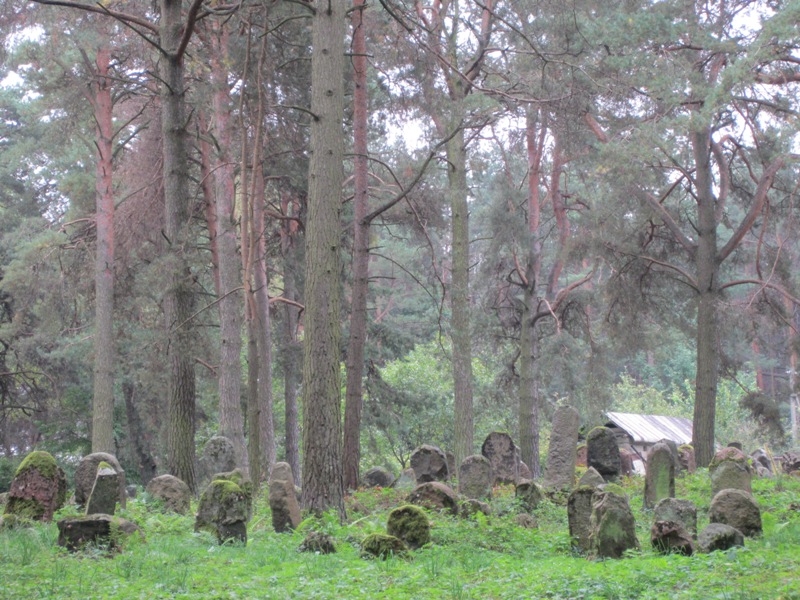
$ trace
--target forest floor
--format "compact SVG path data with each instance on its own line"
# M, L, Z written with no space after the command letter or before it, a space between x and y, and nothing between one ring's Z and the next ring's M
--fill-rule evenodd
M193 532L193 516L161 515L141 495L119 514L141 525L147 541L130 540L121 552L110 556L99 547L72 554L57 546L56 522L0 532L0 599L56 598L61 599L292 599L540 599L800 599L800 479L784 477L778 480L754 480L754 494L762 510L764 533L757 539L747 539L744 548L693 556L660 556L651 550L648 537L653 513L642 508L642 479L634 478L623 482L637 521L637 533L642 549L619 560L591 561L571 551L565 506L545 500L534 513L539 528L527 530L513 523L517 507L511 486L496 489L491 505L493 516L462 519L431 513L432 542L405 559L369 560L360 557L360 542L369 533L384 533L389 510L403 503L403 493L390 489L363 490L348 498L348 523L340 524L334 515L304 521L295 533L275 534L265 492L258 496L245 545L219 546L211 535ZM698 507L698 531L706 525L711 493L707 471L677 480L677 497L693 500ZM296 551L306 535L314 528L332 534L337 546L336 554L320 555ZM55 518L75 514L75 507L66 507Z

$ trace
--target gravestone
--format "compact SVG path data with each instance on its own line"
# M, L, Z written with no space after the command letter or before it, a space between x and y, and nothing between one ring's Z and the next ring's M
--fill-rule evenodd
M101 514L114 515L119 495L119 477L113 468L107 463L101 462L98 466L95 482L86 505L86 515Z
M621 558L627 550L639 549L639 543L635 533L635 521L626 495L616 486L608 486L601 491L597 491L593 498L591 520L590 551L596 558Z
M694 552L694 546L692 537L681 524L671 521L656 520L651 528L651 545L659 554L680 554L686 556L691 556Z
M591 466L581 477L578 482L578 486L586 486L597 487L602 485L606 483L602 476Z
M593 499L596 488L589 486L579 486L569 494L567 505L567 509L569 532L573 547L577 550L584 553L590 550L591 519Z
M408 555L408 548L403 541L394 536L383 534L374 533L367 536L361 543L362 553L362 557L369 558L376 557L384 560L395 557L402 557Z
M644 506L652 509L661 499L675 497L675 460L669 446L659 441L650 449L647 459L644 494Z
M519 465L516 447L511 436L506 433L500 432L491 432L483 442L481 454L489 460L494 476L494 485L503 484L516 484L519 479Z
M46 521L51 521L54 513L64 505L66 498L67 484L66 477L63 471L58 465L52 455L43 451L35 451L28 454L20 464L11 483L4 509L4 514L35 520Z
M232 481L221 479L217 479L212 481L201 495L195 520L195 531L205 530L215 534L220 544L230 541L236 541L244 544L247 540L246 524L249 518L250 502L248 495L239 485Z
M140 528L134 523L128 520L106 514L93 514L66 518L57 522L59 533L57 544L62 547L66 547L70 551L78 551L90 544L106 546L109 550L119 550L131 535L138 534L143 537Z
M673 461L675 465L675 474L678 475L682 469L682 465L680 460L679 451L677 443L673 440L665 438L663 438L657 443L662 443L667 445L673 458Z
M235 450L233 442L225 436L213 436L208 440L203 448L202 455L199 460L199 477L201 485L205 484L212 480L214 475L218 473L232 471L237 468Z
M453 516L457 516L458 512L458 505L457 496L451 488L442 482L427 482L417 486L409 495L406 500L410 503L433 510L450 512Z
M725 489L736 489L751 493L752 471L743 452L735 447L730 446L717 451L709 466L709 472L711 479L713 496Z
M411 505L406 505L393 509L390 513L387 520L387 533L400 539L410 548L414 550L419 548L430 542L430 524L423 510L417 506Z
M696 470L696 463L694 450L692 446L688 444L683 444L678 449L678 458L681 465L681 469L689 473L694 473Z
M577 459L577 445L580 422L579 412L571 406L561 406L556 411L553 417L552 428L543 484L544 488L550 490L571 490L574 484Z
M588 467L587 460L587 447L586 442L578 445L577 449L576 466L587 468Z
M380 467L374 467L366 471L362 479L364 486L369 488L380 487L382 488L391 487L395 479L391 473L385 469Z
M410 461L411 467L414 471L417 484L436 481L446 481L449 477L449 472L446 454L442 450L435 446L424 444L415 449L411 456Z
M187 484L175 476L168 474L164 474L150 480L147 485L146 492L154 499L160 501L165 509L180 514L184 514L189 513L191 497L191 491Z
M481 455L472 455L465 458L460 467L458 473L459 492L464 496L471 499L481 499L491 497L493 480L493 474L491 466L488 459Z
M634 471L634 461L637 457L630 451L624 448L619 448L620 462L620 475L629 477L633 475Z
M104 462L111 466L118 476L119 490L119 495L118 500L121 508L125 508L127 498L125 477L125 473L116 457L108 453L102 452L96 452L82 457L76 469L74 480L75 480L75 501L78 506L85 507L94 486L99 464Z
M298 548L298 552L307 552L324 555L335 553L336 551L334 540L332 536L326 533L318 531L311 531Z
M606 481L614 481L619 477L621 466L619 449L615 435L611 429L600 426L592 429L587 437L587 466L595 468Z
M515 497L525 511L530 512L534 511L544 497L544 493L541 487L535 482L528 480L523 480L516 485L515 492Z
M745 491L734 489L724 489L713 497L709 510L709 522L730 525L746 536L756 536L762 533L762 524L760 508L752 496Z
M270 475L269 486L269 502L271 510L273 527L276 532L280 533L296 529L301 521L301 513L295 489L291 467L288 463L278 462L273 467Z
M654 512L654 521L666 521L678 523L694 538L697 534L697 509L695 505L692 501L684 499L679 499L670 497L660 501L655 505Z
M715 551L726 551L734 547L740 547L744 546L744 535L740 531L733 527L720 523L712 523L702 530L698 537L697 546L698 551L702 553L709 553Z
M416 487L416 476L415 472L411 467L403 470L398 478L393 482L392 487L396 489L406 490L410 490Z

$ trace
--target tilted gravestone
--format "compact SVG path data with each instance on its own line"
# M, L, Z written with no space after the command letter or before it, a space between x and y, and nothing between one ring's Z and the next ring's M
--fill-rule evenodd
M564 406L558 408L554 414L547 461L543 483L544 489L559 490L571 490L574 484L577 458L577 444L579 432L580 419L578 411L572 407Z
M195 531L206 530L215 534L220 544L230 541L246 543L247 539L247 531L246 527L250 511L251 501L247 494L238 484L233 481L222 479L216 479L211 482L201 496L195 518Z
M271 472L269 483L269 502L271 510L273 527L276 532L280 533L296 529L301 521L300 507L297 498L290 464L283 462L279 462L274 465Z
M590 548L591 520L593 497L596 490L593 486L579 486L569 494L567 505L567 509L569 532L573 547L581 552L588 552Z
M442 450L435 446L424 444L414 450L410 459L411 468L414 470L417 484L425 483L435 481L446 481L449 477L449 469L446 455Z
M480 499L490 497L492 492L493 474L491 466L488 459L481 455L472 455L465 458L460 467L458 473L459 492L468 499Z
M97 474L94 485L86 505L86 515L101 514L114 515L119 495L119 479L118 475L108 463L102 462L98 466Z
M620 460L619 449L615 435L611 429L600 426L592 429L587 437L587 465L596 469L603 477L607 481L615 481L620 475L621 464Z
M675 497L675 459L668 445L660 442L652 447L647 458L644 495L644 507L653 508L661 499Z
M590 550L593 555L598 558L621 558L627 550L639 549L639 543L635 531L635 521L626 494L617 486L608 485L601 491L597 491L593 498L591 521Z
M85 507L94 486L99 464L103 462L111 466L118 475L119 492L119 496L118 500L121 508L125 508L127 498L125 478L125 473L116 457L108 453L102 452L95 452L81 458L75 473L75 501L78 506Z
M493 432L488 435L483 444L481 452L490 462L494 475L494 484L516 484L519 480L519 464L516 445L509 434L501 432Z
M725 524L719 523L710 523L698 536L697 549L703 553L710 553L716 551L725 551L737 546L739 547L744 546L744 537L742 533L735 528Z

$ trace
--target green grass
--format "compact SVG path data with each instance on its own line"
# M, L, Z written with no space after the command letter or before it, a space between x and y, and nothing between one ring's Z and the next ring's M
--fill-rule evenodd
M430 512L432 542L405 559L367 560L360 557L359 541L371 533L384 532L388 511L402 503L403 495L393 490L361 491L348 501L350 522L342 525L330 515L321 520L307 519L294 534L273 533L265 493L261 494L255 506L247 546L218 546L212 535L193 532L193 518L152 513L142 501L132 500L122 515L142 525L147 541L133 541L111 558L100 548L73 555L56 546L56 524L37 524L31 528L0 532L0 599L54 598L61 599L141 598L152 599L266 599L505 599L538 598L561 599L800 599L800 480L784 478L778 483L762 479L754 483L754 493L763 510L764 535L730 552L688 557L655 555L649 548L650 511L642 509L642 482L636 479L623 483L635 513L642 551L616 561L590 561L573 553L567 536L566 508L545 500L536 511L539 530L526 530L513 524L513 489L500 488L491 504L496 516L460 520ZM677 482L677 496L693 500L699 507L699 528L706 526L710 492L707 472ZM332 555L301 554L296 550L310 529L322 529L336 538L338 552Z

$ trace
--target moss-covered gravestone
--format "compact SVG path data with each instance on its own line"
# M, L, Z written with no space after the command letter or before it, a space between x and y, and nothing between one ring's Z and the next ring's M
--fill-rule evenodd
M64 505L66 498L67 484L64 472L57 464L52 455L43 451L34 451L27 456L19 466L12 481L4 513L34 520L48 521L52 520L54 512Z
M59 532L58 545L66 548L71 551L81 550L89 544L103 546L111 550L119 550L130 536L134 534L142 535L138 526L133 522L106 514L92 514L78 517L71 517L59 520L57 524Z
M82 457L75 472L75 503L81 507L86 507L95 483L99 465L104 462L111 467L117 475L119 488L117 500L121 508L125 508L127 496L126 492L125 473L116 457L111 454L103 452L96 452Z
M615 485L608 485L601 491L597 491L593 498L591 521L590 550L593 555L598 558L621 558L626 551L640 548L635 531L635 521L627 497L622 489Z
M620 476L621 466L619 449L615 434L611 429L604 427L594 427L587 436L587 466L595 468L606 481L614 481Z
M720 523L710 523L706 528L701 531L698 537L697 546L698 551L702 553L708 553L716 551L725 551L735 547L739 547L744 546L744 537L742 533L732 526Z
M212 481L201 496L195 520L195 531L205 530L215 534L220 544L231 540L243 543L247 541L246 525L249 518L250 500L247 494L236 482L222 479Z
M661 499L675 497L675 460L670 448L667 444L660 442L654 445L648 454L647 461L644 494L644 507L653 508Z
M523 480L518 483L515 488L515 497L525 511L530 512L534 511L544 497L544 493L541 487L535 482L528 480Z
M591 520L593 497L596 490L595 486L583 485L574 489L568 497L567 506L567 512L570 538L571 538L573 548L578 551L584 553L590 551Z
M417 549L427 544L430 540L430 524L427 517L422 509L413 505L406 505L394 509L390 512L387 522L387 533L402 540L406 545L412 549Z
M371 534L364 539L362 543L362 556L367 557L377 557L385 560L392 557L405 557L408 553L408 549L404 542L395 536L380 534Z
M114 515L119 495L119 481L118 476L114 469L108 463L102 462L98 465L97 473L94 485L86 505L86 514L101 514Z

